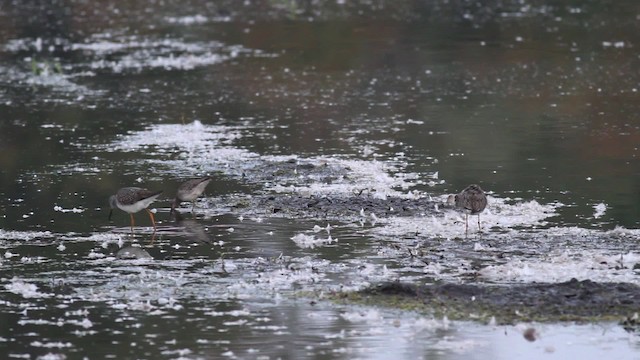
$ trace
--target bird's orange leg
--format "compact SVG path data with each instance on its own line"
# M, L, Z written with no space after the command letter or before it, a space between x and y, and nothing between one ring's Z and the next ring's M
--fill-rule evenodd
M150 241L150 245L154 245L153 244L155 240L156 234L155 230L152 234Z
M131 233L133 234L134 221L134 217L132 213L130 213L131 225L130 224L131 228Z
M153 214L149 209L145 209L149 215L152 223L153 224L154 232L155 233L157 229L156 226L155 220Z

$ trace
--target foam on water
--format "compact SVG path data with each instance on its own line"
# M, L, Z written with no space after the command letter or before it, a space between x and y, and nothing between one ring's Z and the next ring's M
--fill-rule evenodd
M206 23L210 21L209 18L199 14L197 15L190 16L174 17L167 17L165 18L167 22L175 24L187 25L198 24Z
M117 73L132 70L139 71L148 69L161 68L167 70L189 70L199 67L213 65L233 58L241 54L257 54L261 51L247 49L240 46L228 46L222 43L214 41L206 42L186 42L181 39L141 39L135 36L121 38L115 37L111 34L96 34L90 42L72 44L69 50L93 53L94 59L89 63L88 67L93 70L107 69Z
M75 208L67 209L60 207L62 206L56 205L53 207L54 211L65 213L81 213L86 211L86 209Z
M40 238L51 238L55 235L49 231L16 231L4 230L0 229L0 240L26 241L28 241Z
M238 147L234 144L253 130L247 126L206 125L196 121L185 125L153 125L146 129L125 135L106 148L116 151L139 151L144 148L153 158L148 161L164 164L175 172L189 174L194 167L208 171L222 171L230 175L239 175L270 163L302 163L348 170L349 177L335 179L329 183L305 174L297 173L296 168L276 182L263 182L264 189L270 191L308 195L351 196L366 190L375 198L384 199L390 196L412 199L425 196L419 193L408 191L420 181L417 174L402 172L407 164L397 160L363 160L326 156L311 157L262 155ZM634 281L632 267L636 259L633 253L628 254L622 267L627 270L614 272L616 251L608 250L596 251L589 243L578 239L613 237L638 237L638 231L618 228L607 232L582 228L551 226L550 220L564 204L558 202L543 204L535 200L522 200L490 195L488 207L480 216L483 232L477 233L477 216L469 216L469 236L473 236L472 252L483 258L495 251L495 242L508 246L505 251L540 251L534 247L543 244L549 250L543 260L537 262L526 257L512 256L508 262L503 261L485 268L481 274L488 281L564 281L572 277L586 278L590 274L603 281ZM464 237L465 215L444 205L447 195L440 195L431 199L442 204L432 209L424 209L429 215L416 217L382 216L362 211L361 226L367 232L386 241L395 239L400 243L405 236L416 236L423 238L458 239ZM443 279L469 275L475 272L469 259L456 259L453 264L429 261L422 265L421 274ZM351 289L359 289L374 281L382 281L397 278L397 273L388 269L377 274L366 261L359 260L357 266L362 266L359 277L346 286ZM259 282L266 281L270 284L287 284L320 281L310 272L298 271L296 276L276 272L263 275ZM307 249L334 244L336 240L327 234L327 238L299 232L290 239L298 246ZM406 250L402 244L401 250L381 246L379 253L400 257ZM606 205L598 203L594 217L600 217L606 209ZM179 160L165 160L177 150ZM577 255L584 251L591 255L580 259ZM245 288L248 284L240 283L236 287ZM553 243L564 244L562 249ZM435 171L431 176L438 177Z
M38 286L34 284L26 282L14 276L9 283L5 285L5 289L9 292L20 295L24 298L45 298L52 297L54 294L44 293L38 290Z
M304 248L309 248L313 249L313 248L325 245L331 244L338 241L338 239L334 239L329 235L325 238L317 238L313 235L309 235L300 233L291 238L299 247Z
M547 218L557 215L556 209L563 205L559 203L541 204L534 200L514 203L511 199L488 196L488 206L480 215L481 226L484 232L489 232L494 236L500 236L504 237L511 236L511 232L526 229L538 228L547 225ZM447 195L443 195L433 199L442 203L437 209L436 214L418 218L410 217L400 217L378 218L378 223L384 226L371 230L376 234L388 237L395 237L417 233L424 236L443 238L449 239L464 236L465 226L465 214L445 206ZM478 232L477 215L468 217L470 235Z
M170 71L184 71L217 64L243 55L254 56L266 56L259 50L251 50L239 45L227 45L216 41L200 42L191 42L178 38L153 39L136 36L117 36L110 33L99 33L92 36L82 43L72 43L66 39L21 38L9 40L5 45L0 47L0 52L17 53L30 53L23 58L27 65L8 68L0 66L0 73L5 81L12 86L21 85L40 87L60 92L54 96L48 94L47 101L71 103L80 102L88 97L100 97L106 93L100 89L92 89L80 84L77 79L97 76L99 72L121 73L126 72L139 72L155 69ZM62 63L59 58L74 59L74 63ZM53 51L65 53L59 57L53 57ZM33 100L39 100L38 95Z
M640 285L638 270L633 268L640 263L640 254L631 252L624 254L615 254L610 251L575 249L566 251L559 250L544 254L535 259L515 258L499 265L490 265L478 271L481 277L490 281L511 282L565 282L574 278L578 280L589 280L597 282L626 282Z
M385 199L390 196L399 197L410 197L414 195L401 191L407 189L417 184L412 181L418 178L417 174L402 172L402 168L405 164L372 160L343 159L335 157L314 157L303 159L314 164L322 164L340 169L349 169L349 177L336 179L330 183L319 181L308 184L299 184L286 185L275 184L266 188L278 193L297 193L305 196L314 195L352 196L363 191L374 198ZM270 160L278 160L276 157Z
M469 216L469 236L464 235L464 215L454 210L441 207L438 213L422 217L398 217L378 218L376 227L371 228L370 232L381 239L402 244L399 250L392 246L381 248L380 252L394 258L403 258L403 252L416 252L403 240L408 236L416 239L408 244L420 244L421 239L442 239L455 241L447 245L441 245L437 248L448 249L446 253L459 252L451 259L441 259L434 261L427 257L423 263L406 260L405 271L414 272L420 269L425 274L437 279L453 281L465 276L472 276L477 270L481 280L492 282L563 282L573 279L606 282L624 282L640 284L637 267L640 262L640 257L634 244L640 239L640 229L627 229L619 227L610 230L563 226L550 226L548 219L557 215L557 209L564 206L560 203L541 204L536 201L518 201L490 196L488 208L481 214L482 232L477 233L477 216ZM472 259L481 260L486 264L478 270L472 266ZM427 247L435 246L430 243Z
M594 210L595 210L594 213L593 217L596 219L597 219L603 216L607 209L607 205L603 203L600 203L593 206Z
M205 125L198 121L188 124L163 124L151 126L145 130L124 135L113 144L107 145L104 149L110 151L140 151L143 147L148 154L160 159L150 159L151 162L164 164L178 173L190 174L193 168L198 168L204 171L222 171L230 175L242 176L249 168L258 171L259 167L266 164L293 161L302 162L320 167L330 167L340 171L348 171L348 177L340 177L328 183L312 174L307 177L296 174L296 170L278 182L263 182L265 189L277 192L298 193L304 195L313 195L351 196L364 191L376 198L385 198L389 196L406 197L416 196L405 191L418 183L418 174L404 172L406 162L396 161L360 160L329 156L308 157L304 158L294 155L264 155L234 146L235 142L252 132L252 128L237 126ZM179 160L168 160L166 155L175 154L177 148Z

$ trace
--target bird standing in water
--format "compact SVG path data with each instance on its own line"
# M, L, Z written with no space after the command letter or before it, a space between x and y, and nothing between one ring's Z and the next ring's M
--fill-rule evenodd
M187 201L192 203L192 213L195 207L195 202L198 197L203 193L208 183L213 179L207 175L207 177L191 179L183 183L178 187L175 199L174 199L170 213L174 212L176 207L180 204L181 201Z
M478 215L478 230L481 230L479 214L486 208L487 200L485 193L478 185L472 184L467 187L461 192L458 194L448 196L447 203L461 209L465 214L465 236L468 232L468 215Z
M162 191L151 191L143 188L135 187L126 187L118 190L116 194L110 196L109 201L111 209L108 218L110 221L114 208L118 208L130 214L131 224L131 230L133 233L134 219L133 214L138 212L143 209L146 210L150 217L155 233L156 229L156 223L152 212L147 208L151 203L155 201Z

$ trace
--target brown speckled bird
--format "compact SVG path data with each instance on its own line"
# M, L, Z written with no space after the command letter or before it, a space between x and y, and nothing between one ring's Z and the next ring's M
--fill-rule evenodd
M181 201L187 201L192 203L192 207L191 211L193 212L195 206L195 202L198 197L203 193L206 187L212 179L212 178L208 176L201 178L197 178L186 181L179 186L177 190L176 196L172 204L172 207L170 213L174 212L176 207L180 204Z
M134 219L133 214L138 212L143 209L146 210L150 217L155 233L156 229L155 219L152 212L147 209L150 204L155 201L162 191L151 191L143 188L135 187L126 187L118 190L116 194L110 196L109 201L111 209L109 215L109 219L110 221L114 208L118 208L130 214L131 224L131 230L133 233Z
M486 208L487 200L485 193L478 185L472 184L467 187L461 192L459 194L449 195L447 202L449 205L453 205L457 208L461 209L465 214L465 234L468 234L468 215L478 215L478 230L481 230L479 214Z

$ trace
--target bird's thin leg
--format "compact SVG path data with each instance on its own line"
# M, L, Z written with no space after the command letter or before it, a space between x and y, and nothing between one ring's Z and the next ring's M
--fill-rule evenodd
M194 201L196 200L192 201L192 207L191 212L193 213L196 206L196 201Z
M153 244L155 240L156 234L155 230L152 234L150 241L150 245L154 245Z
M145 209L148 213L150 217L151 221L153 225L154 231L155 234L156 230L156 225L153 214L149 209Z
M478 230L481 231L480 216L478 213Z
M465 237L468 233L468 214L465 214Z
M133 234L134 221L134 217L132 213L130 213L131 225L130 223L131 229L131 233Z

